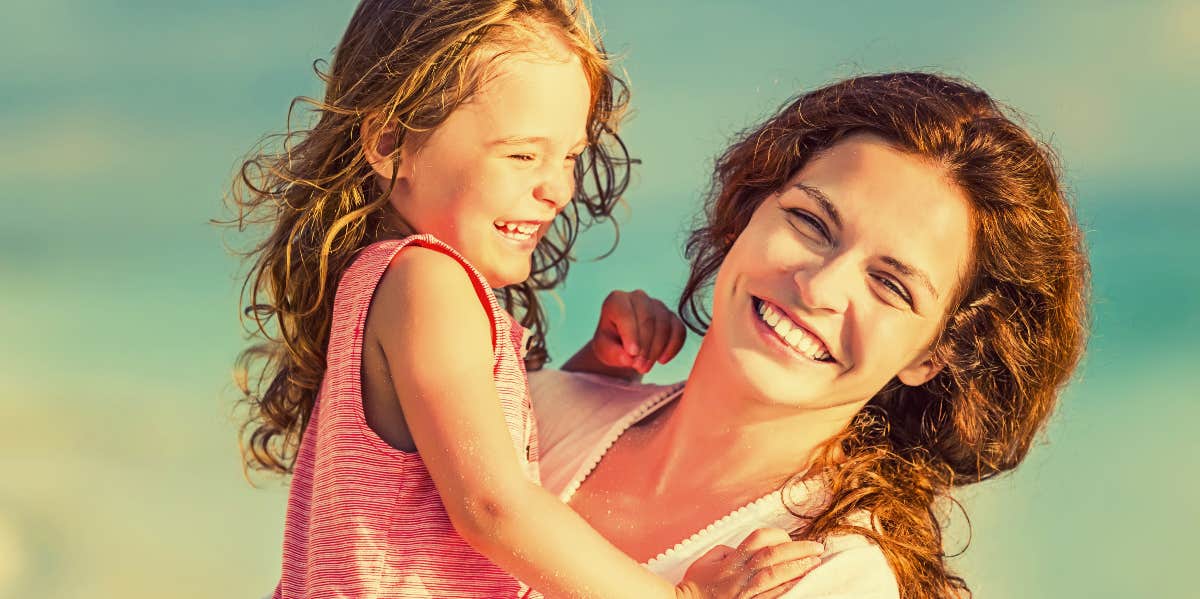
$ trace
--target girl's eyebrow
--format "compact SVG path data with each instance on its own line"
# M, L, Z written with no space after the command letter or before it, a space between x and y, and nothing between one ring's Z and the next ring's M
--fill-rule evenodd
M801 183L795 183L793 187L805 192L808 195L820 206L830 220L840 229L842 225L840 214L826 194L818 188Z
M511 136L502 138L493 141L488 145L517 145L532 144L545 145L549 143L549 139L542 136Z
M494 140L487 145L491 146L508 145L523 145L530 144L546 146L551 143L550 139L544 136L510 136ZM576 142L572 147L578 147L587 143L587 138L585 137Z

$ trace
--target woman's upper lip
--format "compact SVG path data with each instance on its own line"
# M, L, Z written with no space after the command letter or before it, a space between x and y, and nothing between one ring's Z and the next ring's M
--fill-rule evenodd
M831 359L840 364L841 360L837 352L836 354L834 349L818 331L808 322L793 310L767 298L760 297L759 300L769 303L774 308L805 330L805 332L818 340L829 354Z

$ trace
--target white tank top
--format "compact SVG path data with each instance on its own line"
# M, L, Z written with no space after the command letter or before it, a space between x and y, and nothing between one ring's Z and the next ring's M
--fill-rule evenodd
M528 381L537 418L542 484L567 503L613 443L633 424L679 396L683 384L665 386L627 382L596 375L563 372L549 369L529 374ZM803 513L806 508L817 510L824 502L823 486L818 482L805 482L776 491L736 509L643 564L648 569L674 583L679 581L691 563L717 544L736 546L755 529L765 527L796 528L804 522L785 507L783 492L793 510ZM899 593L894 576L882 552L862 535L838 535L826 539L822 562L784 596L788 598L857 599L899 599ZM856 525L868 526L871 518L864 512Z

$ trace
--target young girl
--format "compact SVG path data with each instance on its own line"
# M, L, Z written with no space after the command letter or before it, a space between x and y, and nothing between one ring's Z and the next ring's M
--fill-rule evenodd
M336 50L317 124L278 155L258 155L242 167L238 225L265 221L272 232L252 253L256 260L247 281L251 313L267 342L243 353L243 366L261 356L267 360L262 393L243 387L249 406L248 464L293 474L285 528L283 572L274 597L515 597L533 594L520 580L549 595L577 597L733 597L779 592L813 565L815 544L790 542L781 531L752 534L738 548L718 550L697 561L688 579L675 587L638 566L538 484L536 432L526 391L525 365L539 366L545 359L543 322L535 293L562 280L575 233L584 221L607 218L626 181L626 157L608 153L625 95L607 65L584 8L553 0L443 2L363 0ZM650 334L637 350L638 334L626 334L615 342L630 349L620 364L646 370L651 360L671 357L683 336ZM671 330L625 318L615 330ZM534 351L524 355L526 330L532 330Z

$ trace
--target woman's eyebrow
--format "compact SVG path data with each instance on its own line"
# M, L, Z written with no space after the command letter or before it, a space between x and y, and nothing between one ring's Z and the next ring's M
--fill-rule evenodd
M806 193L818 204L828 217L839 229L842 224L839 212L827 195L818 188L802 183L796 183L792 186ZM912 266L893 257L886 256L881 259L903 275L917 280L932 294L935 299L939 297L938 291L934 288L928 275L922 270Z
M939 298L939 293L933 286L927 274L921 270L890 256L883 256L882 261L899 271L903 275L915 279L919 282L932 294L935 299Z
M795 183L793 187L805 192L808 195L819 205L836 227L840 229L842 225L840 214L837 209L825 193L819 189L802 183Z

